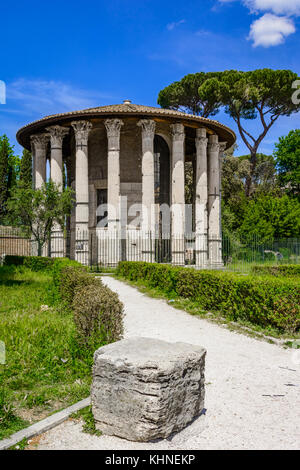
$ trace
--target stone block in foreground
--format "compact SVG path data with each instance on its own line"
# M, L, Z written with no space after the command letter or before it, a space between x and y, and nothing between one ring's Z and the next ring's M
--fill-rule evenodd
M195 417L199 416L204 406L204 380L205 358L206 352L203 348L183 343L170 343L155 339L138 337L123 340L103 347L97 350L94 356L93 379L91 398L92 402L92 409L96 424L96 428L105 434L117 436L134 441L147 441L158 438L165 438L174 432L181 430L189 424Z

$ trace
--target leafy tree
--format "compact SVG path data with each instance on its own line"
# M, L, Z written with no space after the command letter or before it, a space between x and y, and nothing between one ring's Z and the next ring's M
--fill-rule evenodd
M212 79L205 80L199 89L199 96L203 100L208 96L212 95L214 90L216 97L216 102L222 102L226 112L233 118L236 123L242 139L250 152L250 173L246 180L246 196L251 194L253 181L256 169L258 149L264 138L280 116L288 116L300 109L300 105L295 105L292 101L292 83L298 79L298 75L288 70L281 70L261 69L248 72L234 71L226 71L219 75L219 81ZM260 119L261 129L256 136L247 129L245 121Z
M11 189L15 187L18 178L19 172L19 158L14 155L13 146L10 145L9 140L6 135L0 136L0 219L2 224L6 222L5 218L7 213L7 209L6 208Z
M186 76L181 80L173 83L160 91L158 98L158 103L161 107L165 108L178 110L206 117L213 116L217 114L222 104L221 101L216 98L215 90L217 86L218 80L221 74L212 72L208 73L200 72L201 73L190 74ZM199 89L207 80L211 80L210 85L211 93L208 86L206 94L200 97L199 93Z
M296 199L285 195L282 197L262 196L256 200L254 199L250 200L247 206L244 219L239 232L243 238L247 238L250 234L252 236L255 234L259 236L262 240L268 240L274 238L282 238L299 237L300 231L300 202Z
M20 180L24 185L28 187L32 187L32 153L25 149L24 148L22 158L20 162Z
M242 139L250 153L250 172L246 180L246 196L251 195L253 182L256 170L258 149L264 138L280 116L288 116L300 109L300 105L296 105L292 101L293 88L291 84L298 79L298 75L289 70L262 69L246 72L232 70L222 72L198 73L185 76L181 81L175 82L159 92L158 103L163 107L174 109L181 109L205 117L214 116L222 106L225 110L235 121ZM246 122L255 120L260 119L261 128L256 136L247 129Z
M49 182L45 183L41 189L35 190L32 189L22 183L20 183L13 193L8 203L8 209L12 221L22 227L27 234L32 236L37 243L38 249L38 255L41 256L43 247L49 238L55 222L60 225L63 230L66 218L70 213L74 199L72 190L68 188L61 192L60 188L56 184L50 180Z
M293 130L285 137L281 137L275 145L276 151L275 149L274 155L279 175L279 181L282 187L286 188L293 195L300 196L300 129Z

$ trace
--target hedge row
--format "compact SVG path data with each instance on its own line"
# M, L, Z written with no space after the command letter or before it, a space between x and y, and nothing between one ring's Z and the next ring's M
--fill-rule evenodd
M280 265L272 266L258 265L252 266L251 271L255 274L263 274L275 276L300 276L300 265L296 265L289 264L285 265Z
M103 344L109 343L120 340L123 334L123 325L124 309L123 305L120 301L117 294L104 285L100 279L96 279L94 275L89 274L83 266L69 264L61 267L59 271L55 273L55 282L58 288L61 299L73 312L79 342L85 346L94 347L99 347L99 341Z
M123 332L123 305L119 300L118 295L105 286L100 279L96 279L94 275L88 273L87 268L75 261L64 258L52 258L28 256L6 256L4 262L5 266L23 266L35 271L46 271L51 273L53 277L54 297L64 303L64 306L72 311L77 333L77 339L83 346L95 347L121 339Z
M165 265L140 262L120 262L116 274L133 281L141 281L149 287L156 288L169 295L176 295L194 300L202 310L220 312L231 320L245 320L264 327L274 327L282 331L293 333L300 329L300 283L290 278L284 280L274 277L245 276L236 274L213 271L200 271L190 268L181 268Z
M56 258L52 258L33 256L22 256L6 255L3 264L7 266L23 266L28 268L34 271L39 271L48 269L52 269L55 259Z

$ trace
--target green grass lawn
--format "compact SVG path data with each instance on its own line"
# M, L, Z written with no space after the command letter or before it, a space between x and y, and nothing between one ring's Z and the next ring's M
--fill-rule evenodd
M0 439L7 437L12 433L28 425L45 417L54 412L88 396L90 391L92 360L92 352L79 350L75 338L75 328L71 312L61 306L55 298L51 275L44 272L35 272L22 268L0 267L0 340L4 341L6 349L6 361L4 365L0 363Z

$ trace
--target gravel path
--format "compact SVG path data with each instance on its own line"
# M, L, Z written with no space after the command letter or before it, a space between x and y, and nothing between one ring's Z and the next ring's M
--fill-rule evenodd
M39 442L38 449L150 449L178 450L201 449L300 449L300 363L293 358L293 352L237 333L231 332L224 328L175 309L163 300L150 298L131 287L113 278L105 277L104 281L111 289L117 292L124 303L126 312L125 327L125 337L140 336L158 338L173 342L180 341L203 346L207 349L206 376L206 415L200 417L184 430L170 439L152 443L134 443L124 440L107 436L95 437L81 432L81 423L68 421L43 435Z

